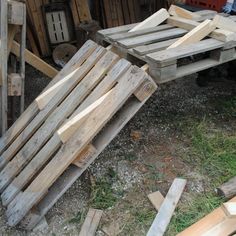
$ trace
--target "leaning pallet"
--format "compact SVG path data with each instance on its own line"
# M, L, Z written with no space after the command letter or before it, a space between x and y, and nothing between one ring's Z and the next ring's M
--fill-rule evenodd
M199 22L179 17L169 17L164 24L135 32L128 32L137 25L134 24L107 29L99 31L98 34L99 41L104 45L112 45L115 52L135 63L143 64L147 63L149 67L149 72L155 81L160 84L198 72L236 59L235 46L236 48L236 33L228 30L220 29L216 29L207 37L200 41L165 50L172 45L194 28L200 25ZM200 14L204 14L203 10Z
M18 224L27 229L32 229L44 216L60 197L87 168L142 106L156 89L156 85L152 80L143 70L120 58L116 54L88 40L85 44L57 76L51 82L47 88L31 105L1 140L0 181L0 187L2 202L7 208L6 214L9 225L13 226Z

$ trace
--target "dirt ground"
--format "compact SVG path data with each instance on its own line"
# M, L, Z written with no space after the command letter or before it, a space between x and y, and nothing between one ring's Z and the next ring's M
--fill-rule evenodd
M199 87L195 81L195 76L185 78L162 85L147 103L113 141L85 173L57 203L46 216L48 223L48 228L29 233L16 229L10 228L6 225L3 208L0 208L0 235L69 235L74 236L78 234L89 207L104 209L104 214L97 232L98 236L108 235L112 236L119 235L145 235L155 216L155 210L147 198L147 194L158 190L165 195L175 177L183 177L187 179L188 183L166 235L171 236L184 229L219 205L223 201L214 194L214 189L216 185L228 179L236 174L236 170L229 168L219 169L215 161L218 153L230 155L230 158L236 158L236 139L235 135L236 125L236 81L226 80L211 83L206 87ZM49 81L41 74L27 66L27 103L30 103ZM230 145L222 151L222 145L215 148L215 136L221 140L229 140ZM206 199L210 200L207 208L201 211L195 203L200 200L206 204ZM207 143L211 149L204 150ZM218 180L212 183L212 179Z

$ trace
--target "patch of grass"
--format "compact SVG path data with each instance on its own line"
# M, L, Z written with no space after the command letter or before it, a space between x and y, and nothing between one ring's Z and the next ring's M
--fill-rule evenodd
M236 97L231 97L231 98L223 100L217 100L216 102L216 106L218 110L222 113L224 113L229 116L234 117L236 117Z
M233 135L223 131L210 128L211 127L207 121L203 121L192 129L190 129L191 135L191 141L189 150L187 155L192 157L192 164L195 169L208 179L209 179L208 186L206 186L205 193L199 193L190 192L191 200L180 203L178 209L177 209L169 227L167 234L171 236L183 230L214 210L216 208L225 200L215 195L214 190L216 186L218 186L232 177L236 176L236 134Z
M173 235L179 232L180 232L194 223L199 220L206 215L211 212L216 208L224 201L220 198L216 196L211 193L206 193L208 194L199 194L194 197L191 201L182 203L176 210L173 218L172 219L171 223L167 232L168 235Z
M117 174L112 168L109 168L108 171L104 177L97 180L91 190L91 194L90 205L95 208L100 209L106 209L111 207L114 206L117 201L119 197L119 195L122 195L122 192L118 191L117 192L112 189L112 185L114 181L118 179Z

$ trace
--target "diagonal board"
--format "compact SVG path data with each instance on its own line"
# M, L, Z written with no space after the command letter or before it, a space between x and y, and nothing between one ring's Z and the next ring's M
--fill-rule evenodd
M37 154L35 157L26 167L12 182L6 189L2 194L2 200L4 205L7 205L15 196L30 180L37 170L38 171L56 150L60 145L60 140L58 140L58 136L54 135L42 149ZM71 117L72 118L78 114L94 102L100 97L110 90L121 76L125 73L130 66L130 63L123 59L119 60L107 74L107 75L82 103L76 110ZM88 82L92 82L92 78L87 77L89 78ZM86 86L86 83L83 83L82 86ZM85 80L81 82L86 82ZM109 52L109 54L113 54Z
M38 114L39 110L37 103L34 101L24 112L17 121L13 124L11 128L7 130L7 131L0 140L0 153L1 155L18 136L23 130L26 134L25 127L27 126L29 122L33 120L37 114ZM71 73L73 72L73 68L79 67L86 59L95 49L97 46L95 43L89 40L83 46L66 65L49 84L45 89L44 91L45 91L61 80L67 77L68 78L72 77Z
M48 189L56 180L77 157L79 153L83 150L102 128L112 117L141 84L143 83L147 75L140 69L134 66L130 72L131 73L127 73L110 92L104 99L101 105L100 105L94 110L78 129L74 135L64 144L61 147L54 157L27 188L14 199L8 206L7 212L8 222L9 225L14 225L18 224L33 206L38 203L40 199L44 196Z
M89 73L84 77L82 82L78 84L75 88L61 104L50 114L48 118L44 123L31 138L27 143L7 165L0 174L0 191L2 191L10 182L21 170L27 162L31 160L34 155L45 143L50 137L53 133L62 123L76 108L90 92L99 82L107 72L111 66L115 63L118 57L111 52L107 52L97 63ZM92 63L96 63L96 55L91 55L94 56ZM100 57L100 54L97 55Z

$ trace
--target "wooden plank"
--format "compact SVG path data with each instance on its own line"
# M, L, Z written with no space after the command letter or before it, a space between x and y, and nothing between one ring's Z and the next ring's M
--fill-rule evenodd
M174 27L166 24L165 25L161 25L156 27L140 30L139 31L129 32L114 34L107 37L110 40L114 41L118 40L123 39L134 37L147 34L161 31L173 28Z
M21 96L21 76L19 74L15 73L12 73L8 75L8 96Z
M204 235L208 236L212 235L217 236L228 235L232 234L235 230L236 220L236 218L228 218L225 213L222 209L222 207L219 207L209 214L182 232L177 235L180 236L190 236L188 235L195 236ZM229 201L230 202L236 202L236 197Z
M102 210L92 209L90 208L83 224L81 230L79 234L79 236L95 236L95 234L102 216L103 215L103 211Z
M98 48L91 56L81 67L79 71L68 82L64 84L63 88L54 96L54 99L50 100L47 107L41 111L43 115L45 110L53 104L56 97L62 97L69 92L70 93L66 99L53 111L51 113L42 125L26 144L16 155L5 167L0 173L0 191L2 191L20 171L24 167L28 161L30 161L37 152L45 143L55 131L58 127L74 110L80 103L89 93L94 87L101 79L108 69L107 67L112 65L114 62L114 58L109 57L110 61L105 65L104 60L107 60L106 55L98 62L99 59L103 56L104 52L104 48ZM12 156L8 154L14 153L16 150L12 148L9 148L6 156L3 152L4 162ZM42 116L38 115L35 120L38 122L41 120ZM27 130L32 124L34 128L34 123L27 126ZM91 71L91 69L97 62L97 65ZM71 93L71 86L75 88ZM104 69L100 66L104 64ZM83 80L80 84L79 82L83 79ZM70 90L66 90L67 87Z
M181 45L185 45L197 42L201 40L211 33L216 27L212 21L210 20L206 20L200 24L184 36L167 48L168 49L169 49L181 46Z
M70 7L72 14L73 19L75 27L78 28L79 28L81 22L80 21L77 7L76 2L76 0L71 0L70 2L69 0Z
M92 20L88 3L88 0L75 0L77 8L77 9L79 16L80 22L88 22Z
M191 30L198 26L201 23L194 21L178 17L169 17L167 21L167 23L173 26L179 27L187 30ZM236 40L235 33L234 33L230 31L219 29L215 29L209 36L209 37L225 42L234 41Z
M149 194L148 197L150 201L157 211L159 211L161 207L162 203L163 203L165 198L163 196L159 191L156 191L156 192Z
M229 18L228 17L224 17L219 15L216 15L213 20L213 21L217 28L223 29L224 30L228 30L236 33L236 22L235 22Z
M84 124L80 127L76 133L67 143L63 145L54 157L48 164L27 188L23 193L18 195L8 206L7 214L9 226L18 224L32 207L32 206L36 204L47 191L47 190L72 162L76 159L78 155L91 141L94 137L111 118L114 115L130 96L144 80L146 76L145 72L140 71L141 69L134 67L130 74L126 74L112 90L112 91L103 102L103 104L93 111L89 118L85 120Z
M192 12L177 6L172 4L169 9L168 11L171 16L176 16L184 18L193 20L197 21L202 17L196 13L194 13Z
M57 70L53 67L44 61L34 54L29 51L30 50L25 49L25 58L26 62L41 72L46 75L50 78L54 78L58 73L58 70ZM11 48L11 52L18 57L20 56L20 45L15 41L14 41Z
M236 194L236 177L234 177L228 181L220 186L220 187L217 188L217 193L221 196L225 198L229 199L235 196Z
M133 48L134 53L138 53L137 54L142 56L148 54L155 52L160 51L165 49L178 40L180 38L177 38L173 39L167 40L160 42L151 44L142 46L139 46L135 48Z
M8 0L8 22L9 24L18 25L23 25L25 20L24 21L25 15L25 4L21 2Z
M147 55L146 58L151 61L157 63L158 66L164 66L175 63L176 60L182 58L195 55L201 53L213 50L224 47L224 43L214 39L206 39L199 42L192 44L186 45L179 47L152 53Z
M163 8L158 11L151 16L147 18L147 19L140 23L129 31L129 32L133 32L150 28L157 26L164 22L169 16L169 14L166 9Z
M8 103L7 86L7 71L8 51L8 38L7 40L8 32L8 7L7 0L1 0L0 19L1 26L0 29L0 35L1 43L0 52L1 56L0 63L0 68L1 86L0 90L1 100L1 132L2 136L4 134L8 127L7 121Z
M171 186L159 211L155 219L152 224L152 225L147 234L147 236L160 236L164 235L175 209L176 206L184 190L187 181L183 179L176 178Z
M134 38L121 40L118 41L118 44L125 48L137 47L138 46L152 43L166 40L182 36L187 33L187 31L183 29L169 29L171 30L167 30L159 32L149 34L141 36L138 36Z
M222 208L225 212L228 217L236 217L236 203L234 202L226 202L228 203L223 203Z

